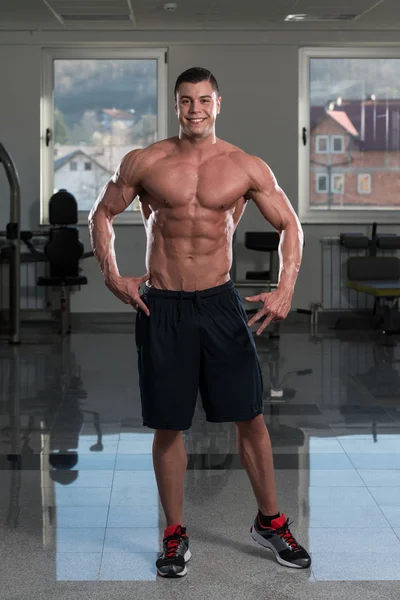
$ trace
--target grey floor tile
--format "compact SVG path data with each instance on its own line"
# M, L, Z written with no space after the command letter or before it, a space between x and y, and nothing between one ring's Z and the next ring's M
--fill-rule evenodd
M110 506L123 506L130 507L133 511L135 506L158 506L158 490L155 482L151 484L140 486L130 486L122 488L113 487L112 492Z
M115 469L118 470L153 470L153 463L152 454L148 453L149 454L118 454L117 457Z
M308 534L309 545L308 549L312 554L317 553L321 554L326 553L328 543L329 548L329 553L343 553L351 547L352 552L359 554L363 554L368 550L372 548L379 548L379 553L400 553L400 541L390 527L380 528L371 528L367 524L365 528L359 527L322 528L314 527L310 528Z
M308 502L311 507L320 506L344 507L349 508L363 506L375 506L376 502L367 488L363 487L310 487L308 490Z
M379 436L376 441L371 437L359 439L355 436L357 439L348 438L344 439L340 439L340 443L348 454L387 454L391 453L396 454L400 454L400 435L396 436Z
M358 472L366 486L377 487L400 487L400 470L359 469Z
M310 528L317 527L317 528L342 527L357 528L355 527L369 528L381 528L390 527L390 525L383 515L382 512L378 506L357 506L357 510L343 510L343 507L329 506L311 506L310 511Z
M130 487L132 488L147 487L154 485L156 485L156 478L153 470L125 470L123 471L115 471L115 474L113 484L113 488L124 489Z
M376 487L370 486L368 489L377 503L380 505L391 506L396 507L400 507L400 487Z
M309 485L312 487L318 487L322 486L329 487L355 487L364 486L365 484L358 473L355 469L341 470L315 470L310 471L309 478Z
M109 487L111 488L114 476L114 470L78 470L76 480L68 485L72 488L76 488L80 487L87 488L92 487L96 488L97 487L102 488ZM55 483L56 487L63 484Z
M57 553L56 560L56 576L58 581L91 581L97 581L99 578L101 560L102 554L80 553L76 553Z
M109 513L107 527L112 528L148 527L153 528L159 525L159 510L153 506L141 506L134 509L127 507L116 507L114 506L109 508Z
M83 527L79 528L57 528L56 537L54 545L58 553L94 553L98 554L103 552L103 548L106 529L104 528L94 528Z
M360 553L348 552L335 555L335 561L327 560L326 552L322 553L313 553L312 559L313 563L312 569L317 581L326 580L354 581L359 580L371 581L392 580L400 580L400 553L385 553L370 552Z
M99 528L106 527L108 512L108 507L101 507L97 506L93 507L74 507L62 506L57 508L56 517L57 515L57 528L63 528L92 527Z
M364 454L357 454L349 453L348 456L356 469L363 470L367 469L370 470L374 469L383 470L400 469L400 454L388 454L380 453L374 454L370 453Z
M160 531L158 527L153 528L149 527L142 528L138 527L124 529L118 528L107 528L104 546L104 553L149 553L161 551L160 540Z
M109 580L116 581L155 581L157 576L155 564L158 555L155 551L148 553L114 554L111 553L103 554L100 573L100 580L105 581Z
M91 507L97 506L104 507L108 507L110 503L111 493L111 488L101 488L93 487L85 488L77 487L73 488L57 487L55 492L54 503L55 506L84 507L88 506Z
M96 470L105 471L114 469L116 460L116 453L112 454L107 454L95 453L87 454L88 453L78 455L78 460L76 465L74 468L79 471Z
M337 454L310 454L310 470L334 470L338 471L349 470L354 470L354 466L349 459L345 454L335 453Z
M142 436L137 435L137 439L127 440L124 439L120 440L118 448L118 454L152 454L152 448L154 435L143 434Z
M400 506L385 506L383 503L380 507L386 518L389 522L392 527L395 528L399 528L400 526Z
M308 450L311 454L323 454L327 453L329 454L338 453L340 454L344 452L343 448L339 442L335 437L318 437L314 436L309 439Z

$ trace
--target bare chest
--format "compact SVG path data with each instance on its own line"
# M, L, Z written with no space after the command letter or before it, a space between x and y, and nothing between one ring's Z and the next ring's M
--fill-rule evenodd
M194 204L206 208L220 210L226 210L234 206L239 199L245 195L248 190L248 182L246 174L232 163L229 159L225 160L218 159L199 166L187 162L170 160L162 162L155 166L143 177L142 186L145 190L144 199L155 208L167 207L176 208Z

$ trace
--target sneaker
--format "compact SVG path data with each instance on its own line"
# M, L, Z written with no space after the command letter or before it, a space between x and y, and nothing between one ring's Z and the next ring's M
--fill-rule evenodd
M250 529L252 538L261 545L273 551L277 561L283 565L294 568L309 568L311 564L311 558L305 549L299 545L291 533L289 527L290 523L283 513L279 518L272 520L271 527L262 526L258 514L253 525Z
M191 553L189 549L189 540L186 532L186 528L179 525L173 525L165 528L163 543L163 551L156 562L157 571L160 576L167 577L184 577L187 573L186 563L191 557Z

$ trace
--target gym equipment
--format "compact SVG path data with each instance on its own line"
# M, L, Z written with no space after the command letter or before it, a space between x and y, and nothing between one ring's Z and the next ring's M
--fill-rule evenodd
M269 266L268 270L256 271L246 271L246 282L235 282L236 287L262 287L264 292L270 292L276 289L278 285L279 272L278 249L280 241L280 236L277 232L255 231L250 232L245 232L245 247L248 249L263 252L269 254ZM318 323L318 312L321 305L317 303L311 303L309 309L295 308L289 312L310 316L310 321L311 327L315 328ZM280 322L273 322L271 329L267 330L270 338L280 338ZM246 309L246 313L249 318L260 310L260 306L257 308ZM235 255L234 253L234 263L232 273L236 274Z
M70 297L71 287L84 285L88 284L86 276L79 275L79 260L84 257L84 248L79 239L79 230L71 225L77 225L78 219L78 207L74 196L65 190L60 190L51 197L49 204L49 221L52 226L49 231L49 240L45 246L44 253L48 259L50 272L49 276L38 278L37 285L59 288L60 296L61 334L64 335L71 332L70 319ZM91 251L85 256L92 256Z
M8 241L9 259L10 266L9 273L9 292L10 296L9 305L11 327L9 340L10 344L20 344L20 186L18 173L15 165L10 155L0 142L0 160L5 170L10 189L10 221L7 226L6 237Z
M6 232L0 232L0 266L5 263L9 266L9 298L8 309L10 325L9 332L9 344L20 344L21 294L20 270L21 260L21 240L25 244L29 251L28 255L23 254L24 262L46 263L50 271L49 276L43 276L38 279L37 285L58 287L60 291L61 334L70 332L70 322L69 305L71 287L83 285L87 283L86 277L79 275L79 260L93 256L93 252L84 252L82 244L79 240L78 229L72 226L78 223L78 210L75 198L65 190L61 190L51 197L49 210L50 228L35 231L20 231L20 187L17 169L10 155L0 142L0 161L5 169L10 189L10 222L6 225ZM34 243L34 238L49 238L44 251L39 250Z
M393 333L399 330L399 326L395 324L396 316L398 321L398 312L400 293L400 259L394 256L377 256L378 250L390 250L394 251L400 249L400 236L389 234L377 235L377 223L373 223L371 239L362 234L341 234L340 241L343 246L350 249L364 249L368 252L367 256L357 256L349 258L346 265L347 279L347 288L370 295L374 298L373 317L373 325L381 328L383 333Z

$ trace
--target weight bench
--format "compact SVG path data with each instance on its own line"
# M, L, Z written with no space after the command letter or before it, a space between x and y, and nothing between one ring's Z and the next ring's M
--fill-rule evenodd
M360 293L364 293L373 296L375 300L373 312L373 319L375 326L380 326L384 333L393 333L400 330L398 325L395 324L396 315L398 318L398 309L400 294L400 259L392 256L387 257L377 256L366 256L364 257L352 257L348 259L347 266L347 287Z

